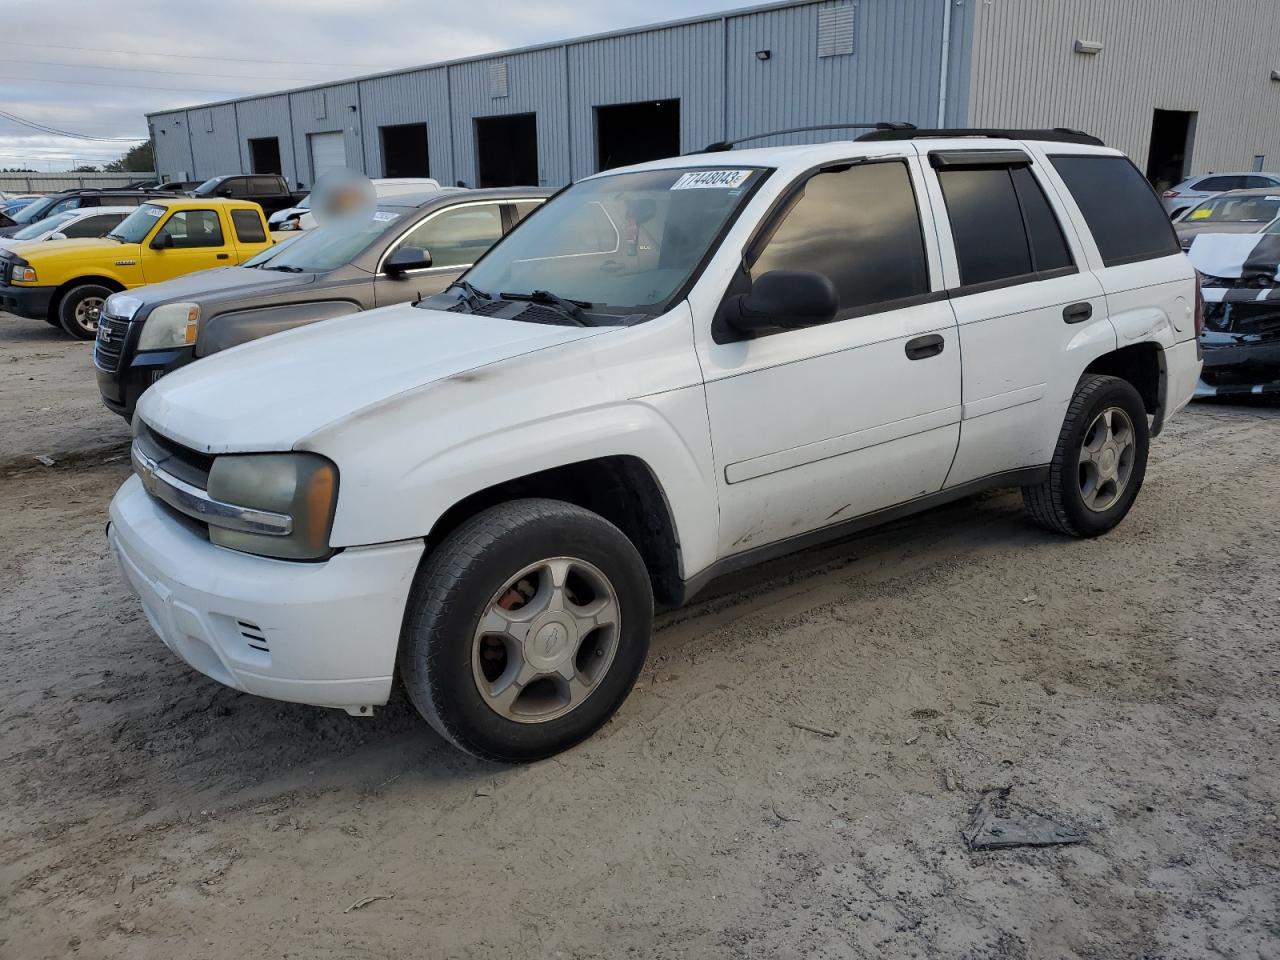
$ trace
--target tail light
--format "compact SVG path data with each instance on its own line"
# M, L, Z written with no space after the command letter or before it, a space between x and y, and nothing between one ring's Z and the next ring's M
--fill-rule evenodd
M1196 281L1194 311L1194 316L1195 332L1197 339L1201 336L1204 325L1204 299L1202 289L1203 276L1197 270L1195 277Z
M1162 197L1167 199L1172 198L1179 196L1178 191L1170 189L1163 192Z

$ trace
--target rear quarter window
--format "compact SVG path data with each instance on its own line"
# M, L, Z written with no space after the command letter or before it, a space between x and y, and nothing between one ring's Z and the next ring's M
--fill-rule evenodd
M1049 157L1083 214L1106 266L1113 266L1176 254L1181 250L1174 229L1152 187L1133 164L1126 157L1082 155L1057 155Z
M267 238L259 216L255 211L243 209L231 210L231 218L234 226L237 242L251 244L265 242Z

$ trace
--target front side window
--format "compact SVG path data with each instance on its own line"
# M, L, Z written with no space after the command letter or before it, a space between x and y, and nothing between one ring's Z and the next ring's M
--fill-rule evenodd
M495 203L460 206L437 213L413 230L402 242L401 247L427 251L431 258L433 267L455 267L471 265L503 235L500 206Z
M212 210L182 210L175 212L165 223L161 231L173 238L173 248L188 248L217 247L223 245L223 236L220 222L217 213Z
M608 174L581 181L546 203L535 216L510 233L470 270L466 278L474 288L494 295L508 292L527 297L539 290L592 305L586 309L608 314L660 314L698 269L717 238L766 175L761 168L734 167L725 169L677 168Z
M1083 214L1106 267L1177 254L1181 249L1172 224L1148 181L1126 157L1098 155L1059 155L1049 157Z
M749 270L753 280L774 270L816 271L829 277L839 294L839 317L870 307L929 293L929 276L919 213L907 166L899 161L858 164L842 171L819 173L808 179Z
M53 206L49 212L51 214L55 214L70 210L78 209L82 204L82 199L79 197L70 197L60 201Z
M1072 266L1072 259L1057 219L1036 179L1026 165L1000 166L945 167L937 173L947 207L962 286L1026 279Z

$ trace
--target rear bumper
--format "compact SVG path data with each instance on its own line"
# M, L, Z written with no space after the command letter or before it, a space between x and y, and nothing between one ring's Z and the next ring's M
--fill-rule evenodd
M322 564L263 559L212 545L171 515L147 493L136 475L124 484L111 502L108 540L128 584L139 597L151 627L169 649L196 670L230 687L267 698L360 711L361 707L385 703L389 695L405 604L425 544L415 541L344 550Z
M3 284L0 288L0 310L31 319L46 319L56 287L23 287Z

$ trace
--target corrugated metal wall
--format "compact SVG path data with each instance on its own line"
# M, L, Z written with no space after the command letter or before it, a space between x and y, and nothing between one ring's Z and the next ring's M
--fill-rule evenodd
M239 172L253 172L251 155L248 142L251 139L274 137L278 139L281 162L281 172L293 182L295 175L294 144L290 129L290 109L288 96L280 95L240 101L236 104L240 157Z
M240 163L236 114L236 104L224 104L215 106L187 111L187 118L194 167L192 179L205 179L229 171L234 171Z
M680 151L689 152L723 137L725 22L717 20L575 44L567 48L570 101L571 178L580 177L597 171L596 106L676 99L680 101Z
M186 111L173 111L166 113L156 114L149 116L149 125L151 129L156 169L160 176L167 179L177 178L180 173L183 179L194 178L190 139L188 132Z
M1146 164L1154 108L1198 112L1189 172L1249 169L1254 155L1265 155L1268 169L1280 169L1280 84L1270 79L1271 70L1280 68L1280 9L1275 0L985 0L977 4L969 119L976 126L1071 126L1083 128L1129 154L1142 168ZM1074 53L1074 40L1100 41L1104 50L1095 56Z
M597 170L596 107L679 98L681 151L692 151L721 138L811 123L900 119L928 125L937 121L943 22L948 3L953 3L948 119L956 124L967 114L966 91L970 75L968 52L975 3L964 0L799 0L649 29L604 36L242 101L233 115L240 128L230 149L220 119L211 135L198 136L205 107L151 117L165 133L156 139L160 169L178 171L194 165L171 125L174 118L192 122L200 176L249 170L248 137L279 135L285 175L311 186L308 133L343 130L349 167L382 176L381 125L426 122L432 175L442 182L477 182L475 119L528 112L537 114L539 180L555 188ZM851 10L853 53L818 57L818 10ZM807 142L829 135L819 133L786 137L787 142ZM770 50L769 60L757 59L760 50ZM505 96L499 78L505 66ZM848 14L833 18L847 24Z
M452 139L449 112L449 80L446 68L436 68L361 81L359 87L364 155L364 171L371 177L385 176L380 127L393 124L427 123L428 161L431 175L445 184L453 182Z

